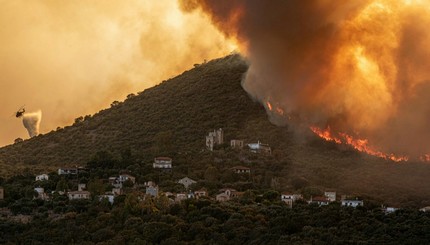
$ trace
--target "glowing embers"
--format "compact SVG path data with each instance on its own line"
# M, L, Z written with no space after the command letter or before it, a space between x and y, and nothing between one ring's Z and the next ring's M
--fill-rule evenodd
M317 135L327 141L335 142L337 144L345 144L351 146L355 149L361 152L367 153L367 154L371 155L385 159L395 161L395 162L408 161L409 158L406 156L400 156L390 153L390 154L382 152L376 149L370 145L367 139L357 139L345 133L336 133L331 131L329 126L324 130L314 126L311 126L310 129Z

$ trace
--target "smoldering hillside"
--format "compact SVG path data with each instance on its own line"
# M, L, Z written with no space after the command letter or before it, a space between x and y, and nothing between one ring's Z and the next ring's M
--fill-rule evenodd
M249 66L237 54L225 58L208 62L136 95L129 95L125 103L114 103L112 107L101 111L90 117L77 118L76 124L0 149L1 176L9 176L14 174L39 173L65 166L85 165L98 152L106 151L114 158L131 158L127 165L122 168L131 170L139 166L151 168L154 156L171 156L174 160L174 173L180 175L190 175L201 179L208 165L214 166L221 172L232 172L228 168L241 164L253 168L253 183L271 188L272 180L276 180L276 189L280 191L308 188L310 190L331 188L344 193L354 194L384 202L389 205L416 206L430 205L430 186L424 185L430 176L430 165L411 162L400 164L361 154L346 147L341 147L324 141L310 134L306 144L289 131L288 127L277 127L270 122L263 106L251 99L241 86L242 79ZM226 140L235 139L243 139L247 142L254 142L258 140L271 145L273 150L273 156L258 156L245 152L240 153L231 150L227 147L218 149L215 153L204 151L205 136L210 130L220 127L224 128Z

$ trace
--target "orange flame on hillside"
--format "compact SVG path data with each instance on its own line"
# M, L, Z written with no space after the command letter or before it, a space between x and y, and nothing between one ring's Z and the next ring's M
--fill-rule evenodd
M345 144L351 146L358 151L363 152L367 154L389 160L395 161L396 162L407 161L410 159L406 156L400 156L390 153L391 154L384 153L376 149L370 145L367 139L357 139L345 133L334 133L330 130L330 126L323 130L317 127L311 126L310 128L312 132L313 132L320 137L327 141L335 142L337 144Z

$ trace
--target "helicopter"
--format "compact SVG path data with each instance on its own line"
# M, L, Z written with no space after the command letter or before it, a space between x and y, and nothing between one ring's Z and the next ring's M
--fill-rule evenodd
M24 109L25 106L26 105L23 106L20 108L19 109L15 114L16 118L18 118L22 117L25 112L25 107Z

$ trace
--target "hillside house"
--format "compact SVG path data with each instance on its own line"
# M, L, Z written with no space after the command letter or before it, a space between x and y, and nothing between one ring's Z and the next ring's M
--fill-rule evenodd
M123 184L125 182L129 180L134 184L135 184L135 177L127 174L122 174L120 175L119 175L118 179L119 183Z
M291 208L292 208L294 201L295 203L298 199L299 200L303 199L303 196L300 194L294 194L286 193L282 193L281 196L281 201L282 201L288 206Z
M90 192L86 191L70 191L72 192L68 192L67 195L70 201L71 200L88 199L90 199Z
M48 199L48 195L44 192L44 188L40 187L36 187L35 189L34 187L34 191L37 193L37 197L34 197L37 199L46 200Z
M159 190L158 186L154 185L150 185L152 186L148 186L146 187L146 191L145 193L154 197L157 197L159 192Z
M234 139L230 141L230 144L231 148L238 149L242 149L244 145L244 141L242 140L238 140Z
M329 204L330 202L330 200L324 196L318 196L314 197L311 197L311 201L310 199L309 204L316 204L320 206L324 206Z
M115 195L112 193L107 194L101 195L98 197L100 202L101 201L104 199L109 200L107 201L111 204L115 203L114 202Z
M194 192L195 198L199 199L201 197L207 197L208 195L208 194L207 190L203 188L203 189L198 190Z
M212 131L214 132L209 132L208 136L206 136L206 147L212 152L215 145L219 145L224 143L224 134L222 128L221 128L217 130Z
M427 207L424 207L420 209L418 209L422 212L429 212L430 210L430 206L425 206Z
M78 191L85 191L86 189L86 184L84 183L79 183L78 186Z
M259 141L256 143L252 143L248 144L249 149L252 153L265 154L271 154L271 147L267 144L263 144Z
M355 208L359 206L363 206L364 204L365 203L361 200L355 199L356 200L346 199L341 201L342 202L342 206L350 207L354 207Z
M38 175L35 177L35 181L42 181L50 179L48 178L50 177L46 174L40 174L42 175Z
M242 174L244 173L249 174L251 173L251 169L247 167L241 166L236 166L232 168L233 172L238 174Z
M216 200L221 202L230 200L230 199L242 196L244 194L243 192L239 192L234 189L228 188L223 188L225 189L220 189L220 194L216 195Z
M172 168L172 159L168 157L157 157L154 159L153 168L158 169L164 169L171 170Z
M78 173L78 169L76 168L59 168L58 171L58 175L77 175Z
M3 200L4 198L4 188L2 187L0 187L0 200Z
M336 192L330 191L326 191L324 194L325 197L331 202L337 201L336 200Z
M187 194L185 193L177 193L176 195L175 202L180 202L187 199Z
M183 186L187 189L189 189L189 187L193 184L197 183L197 182L187 177L185 177L181 179L177 182L179 183L183 185L185 185Z

